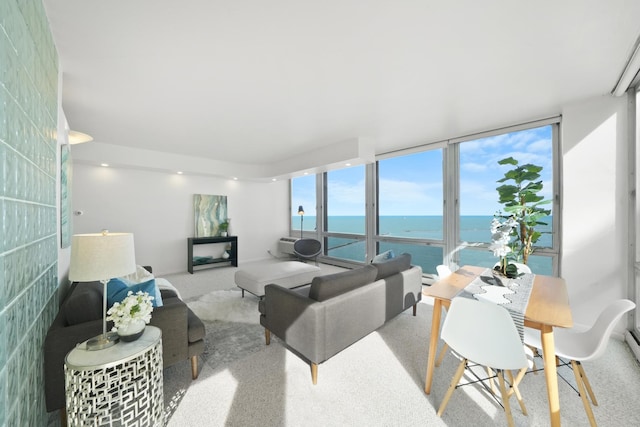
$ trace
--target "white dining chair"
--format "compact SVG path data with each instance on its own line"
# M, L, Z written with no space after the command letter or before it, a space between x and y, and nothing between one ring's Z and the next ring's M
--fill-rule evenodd
M442 279L447 277L452 274L452 271L449 266L440 264L442 265L436 265L436 270L438 277L438 279Z
M557 358L569 360L578 386L578 392L581 398L591 426L597 426L587 393L593 405L598 406L597 401L581 362L592 360L601 357L605 350L613 329L624 314L635 308L636 304L626 298L609 303L600 313L593 325L587 331L578 331L574 329L555 328L554 332L555 352ZM526 345L540 349L542 348L539 331L525 327L524 336L524 341Z
M525 415L526 409L518 389L518 385L526 372L529 364L522 341L510 315L506 309L495 304L462 297L453 298L442 328L441 337L450 348L462 359L457 369L437 412L438 417L442 415L469 362L485 366L496 374L498 379L501 397L509 427L514 425L509 402L510 397L515 394ZM506 371L512 383L509 387L503 376ZM511 371L518 370L517 374L514 379Z
M436 266L436 270L438 278L438 280L444 279L452 274L452 271L449 266L441 264ZM447 352L448 348L445 342L436 360L435 365L437 367L441 365L443 359ZM443 313L446 313L446 309L443 308Z

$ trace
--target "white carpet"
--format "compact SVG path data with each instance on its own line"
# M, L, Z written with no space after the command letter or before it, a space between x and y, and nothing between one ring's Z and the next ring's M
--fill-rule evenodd
M243 298L240 290L222 290L212 292L201 297L194 301L187 302L187 304L198 317L204 321L218 321L259 324L258 300L252 296L248 296Z
M165 370L165 393L169 381L184 381L182 389L167 425L180 427L205 425L210 426L413 426L424 425L447 426L479 426L506 425L505 415L501 407L475 386L467 386L456 390L443 417L434 415L457 366L457 360L449 354L435 373L432 394L423 393L432 307L429 303L420 303L417 317L411 316L411 309L401 314L381 328L320 365L317 386L312 385L309 364L284 348L276 337L268 347L259 332L252 338L258 345L244 357L229 363L221 363L214 367L208 362L203 365L199 379L186 383L187 373L180 373L177 379ZM610 344L604 357L584 365L600 403L594 410L599 426L640 425L637 397L640 393L640 370L629 350L623 342L613 340ZM516 426L548 426L549 420L544 374L528 374L520 387L530 414L524 417L514 399L512 405ZM588 423L580 398L567 384L559 380L562 426L584 426ZM212 326L227 324L216 322Z

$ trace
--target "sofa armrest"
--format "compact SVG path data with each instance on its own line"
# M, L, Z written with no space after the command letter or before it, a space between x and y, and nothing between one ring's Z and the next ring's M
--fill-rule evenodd
M408 308L422 300L422 268L419 266L413 266L409 269L402 272L401 273L403 281L404 309Z
M103 321L101 319L65 327L54 327L49 329L44 342L44 375L46 406L48 412L63 408L65 405L65 396L64 363L66 355L78 344L103 333Z
M177 298L171 298L164 302L164 305L153 310L150 324L161 329L162 333L163 359L163 367L171 366L177 362L188 358L188 316L186 304Z
M264 307L265 313L261 317L261 324L281 339L290 347L313 363L322 363L325 359L325 312L322 304L287 288L275 284L265 285Z

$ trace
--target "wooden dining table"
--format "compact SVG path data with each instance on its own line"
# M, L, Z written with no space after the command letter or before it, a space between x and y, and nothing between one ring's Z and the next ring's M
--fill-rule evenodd
M573 326L573 321L569 304L566 283L563 278L541 275L535 275L530 296L525 313L524 326L540 330L544 364L544 369L550 415L550 426L560 426L560 413L555 348L553 331L554 327L568 328ZM470 266L464 266L445 278L441 279L423 290L423 296L433 297L434 301L425 388L425 393L429 394L431 390L439 337L442 308L448 308L451 301L457 294L487 269L486 267Z

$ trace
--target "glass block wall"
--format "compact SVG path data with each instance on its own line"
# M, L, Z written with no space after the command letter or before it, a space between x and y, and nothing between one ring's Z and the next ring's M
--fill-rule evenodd
M56 223L57 147L56 141L58 66L57 55L41 0L0 0L0 426L46 426L48 418L44 402L42 346L46 332L58 309L56 291L58 286L57 271L58 244Z

